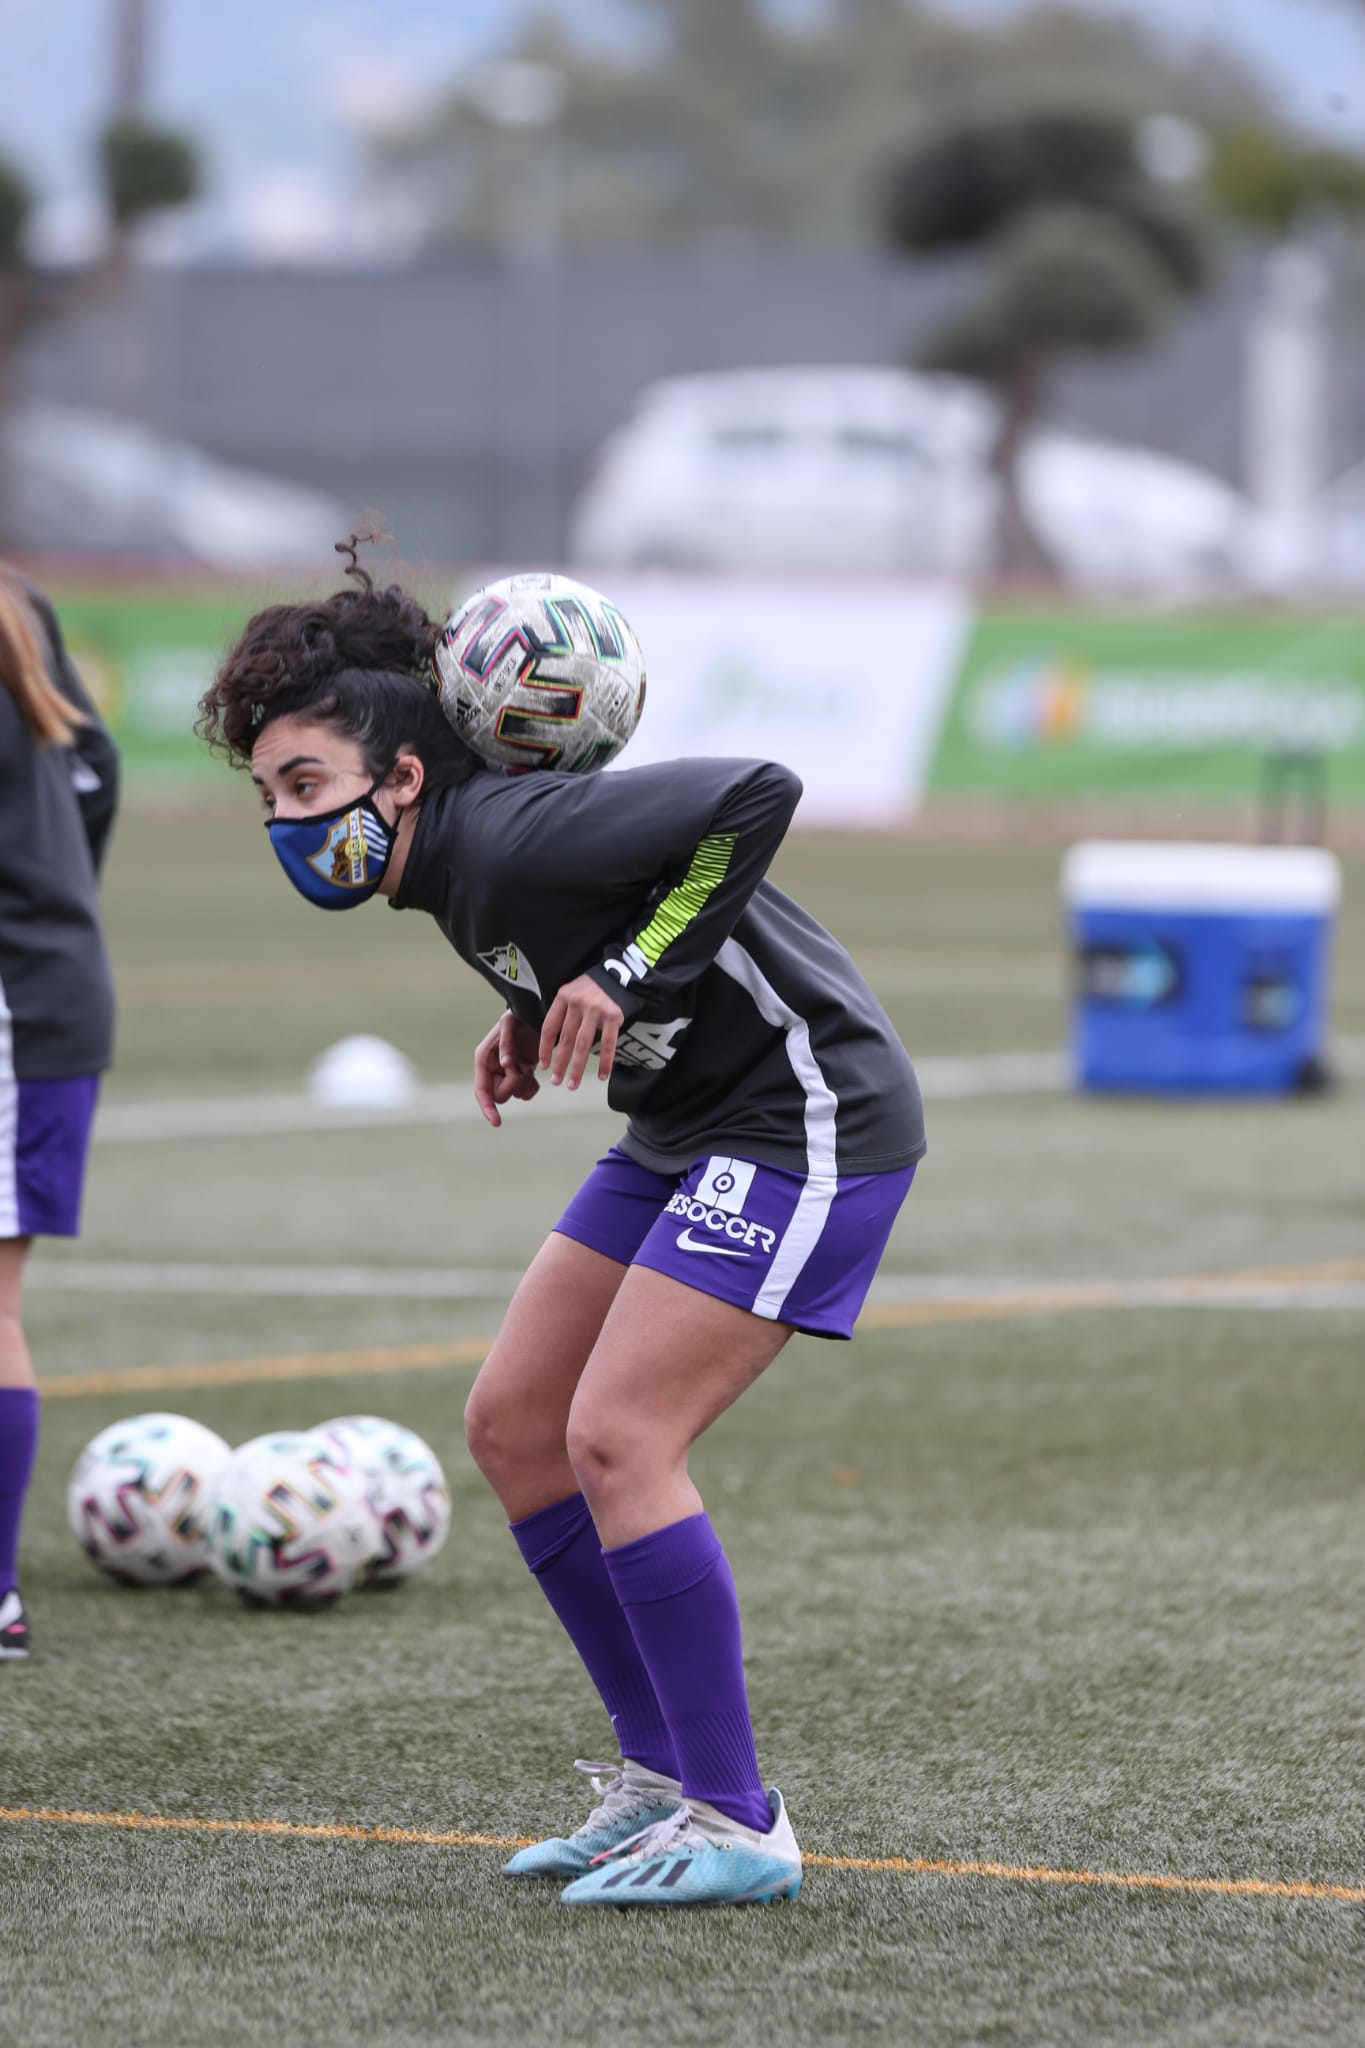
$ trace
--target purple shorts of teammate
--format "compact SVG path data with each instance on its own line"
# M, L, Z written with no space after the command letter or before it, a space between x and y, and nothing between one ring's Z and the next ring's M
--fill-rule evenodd
M833 1178L810 1176L722 1154L699 1158L679 1178L651 1172L614 1147L596 1164L555 1227L560 1233L622 1264L640 1264L767 1319L782 1321L807 1334L848 1340L914 1174L914 1167L876 1174Z
M0 1239L40 1235L74 1237L78 1235L86 1163L99 1084L97 1075L62 1079L0 1079Z

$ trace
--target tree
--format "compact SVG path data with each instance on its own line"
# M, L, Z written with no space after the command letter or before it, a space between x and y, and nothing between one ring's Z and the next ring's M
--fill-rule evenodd
M24 234L31 206L31 195L26 181L16 167L0 158L0 274L8 274L20 264Z
M107 299L125 287L136 224L158 210L187 203L198 191L199 173L194 149L183 137L126 115L110 125L100 143L100 159L110 218L110 234L101 258L87 271L72 277L43 272L28 263L24 242L33 198L23 173L0 158L0 541L15 544L21 537L14 532L13 495L6 457L8 424L15 399L19 356L33 334L48 322L70 316L98 300Z
M129 229L154 211L184 205L197 195L199 180L197 158L188 140L177 133L148 124L136 116L127 113L108 124L98 147L111 218L119 230Z
M24 274L23 253L24 237L31 206L30 187L17 167L0 158L0 545L5 541L12 523L12 496L5 428L13 404L15 373L19 347L31 324L32 314Z
M1312 217L1330 215L1359 222L1365 218L1365 158L1323 145L1305 145L1263 124L1237 123L1224 128L1214 139L1208 179L1211 195L1227 214L1263 233L1283 238Z
M921 342L915 357L922 367L953 371L991 385L1000 400L1000 414L992 461L1001 492L997 565L1007 573L1047 575L1053 567L1027 518L1020 491L1019 460L1045 402L1048 371L1072 352L1134 349L1154 339L1181 301L1202 289L1210 267L1206 241L1195 218L1142 172L1135 119L1124 113L1069 98L1064 103L981 107L951 116L927 131L896 165L885 189L885 226L892 245L911 253L973 252L984 266L976 290Z
M100 270L100 286L105 296L121 310L111 338L108 369L109 403L128 417L136 417L145 410L146 363L143 340L137 325L131 290L137 229L152 215L187 204L197 195L200 180L196 154L185 137L150 123L130 107L108 123L97 146L109 215L109 234Z
M567 241L865 244L877 234L877 195L886 163L900 154L915 121L983 86L1034 96L1055 89L1081 108L1118 89L1141 111L1160 109L1210 127L1272 118L1259 84L1224 54L1201 51L1198 62L1177 62L1134 22L1042 4L984 27L922 0L826 0L822 10L804 9L801 30L769 0L630 0L648 36L628 58L577 42L567 6L534 22L505 54L555 66L568 90L554 139L560 224ZM430 223L431 241L492 242L499 236L499 190L510 152L536 144L492 133L477 74L468 74L431 117L384 139L376 168L411 191Z

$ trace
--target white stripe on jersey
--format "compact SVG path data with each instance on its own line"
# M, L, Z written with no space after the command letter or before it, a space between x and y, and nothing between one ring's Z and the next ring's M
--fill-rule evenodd
M771 1265L769 1276L753 1304L753 1313L776 1320L819 1239L838 1188L836 1154L836 1124L838 1101L813 1053L808 1024L777 993L746 949L731 937L721 946L714 964L749 993L765 1022L785 1031L787 1055L805 1096L804 1118L807 1150L807 1178L790 1223Z
M20 1234L17 1179L18 1085L14 1075L12 1017L7 1004L3 984L0 980L0 1239L14 1238Z

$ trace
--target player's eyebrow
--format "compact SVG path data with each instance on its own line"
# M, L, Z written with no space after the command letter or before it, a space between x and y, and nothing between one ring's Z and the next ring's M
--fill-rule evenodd
M301 765L324 765L319 757L300 755L291 758L280 766L276 772L280 776L288 774ZM259 786L264 786L264 779L253 770L251 779Z

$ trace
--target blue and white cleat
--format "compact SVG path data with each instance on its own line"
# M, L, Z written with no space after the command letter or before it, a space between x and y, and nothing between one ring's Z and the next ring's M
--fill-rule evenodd
M575 1769L589 1775L602 1801L569 1838L550 1838L521 1849L505 1864L503 1874L513 1878L574 1878L588 1871L596 1858L610 1854L616 1847L676 1812L681 1798L680 1781L651 1772L627 1758L618 1765L575 1760Z
M768 1788L774 1824L768 1834L743 1826L703 1801L686 1800L670 1815L595 1863L594 1868L567 1886L561 1897L569 1905L630 1907L757 1903L797 1898L802 1885L802 1859L779 1790Z

